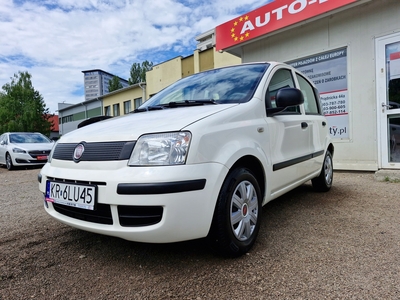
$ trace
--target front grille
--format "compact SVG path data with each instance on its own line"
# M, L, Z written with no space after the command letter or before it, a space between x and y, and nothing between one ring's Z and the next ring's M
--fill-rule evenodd
M124 206L120 205L122 206L118 206L118 213L120 225L124 227L132 227L147 226L156 224L160 222L162 218L163 212L163 206Z
M113 223L111 212L110 205L104 204L96 204L96 210L89 210L78 208L62 205L53 202L54 209L59 213L69 217L85 221L101 224L112 225Z
M48 156L50 154L50 150L33 150L35 151L30 151L28 152L31 157L36 158L38 157L36 156Z
M84 152L80 160L81 161L103 161L124 160L129 159L135 144L132 140L131 142L101 142L91 143L81 142L84 146ZM72 161L75 148L79 143L68 143L64 144L61 143L57 144L53 154L53 159Z

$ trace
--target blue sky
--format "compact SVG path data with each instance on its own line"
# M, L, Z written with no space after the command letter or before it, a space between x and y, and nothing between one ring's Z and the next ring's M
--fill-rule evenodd
M265 0L119 0L0 0L0 87L9 82L14 73L27 70L31 75L34 88L40 92L50 112L55 113L58 108L57 103L78 103L84 101L83 90L83 70L100 69L127 79L131 65L147 60L157 64L180 55L184 56L191 55L196 47L195 37L227 21L270 2Z

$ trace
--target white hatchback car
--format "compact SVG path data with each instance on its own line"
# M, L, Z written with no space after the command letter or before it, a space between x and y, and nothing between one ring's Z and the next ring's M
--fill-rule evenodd
M139 242L164 243L207 237L221 254L236 256L246 253L254 244L259 230L263 205L309 180L317 191L328 191L332 185L333 173L332 157L334 149L329 137L327 121L322 113L318 91L306 77L286 64L271 62L246 64L207 71L180 80L158 93L129 115L111 119L86 126L65 135L57 142L39 176L39 189L43 192L45 210L53 217L66 224L80 229Z
M47 162L48 156L54 144L51 140L42 134L37 132L8 132L0 135L0 163L6 166L9 171L16 167L21 166L43 165Z

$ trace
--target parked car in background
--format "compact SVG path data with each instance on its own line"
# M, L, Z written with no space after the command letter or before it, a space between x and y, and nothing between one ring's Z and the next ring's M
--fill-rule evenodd
M35 132L8 132L0 135L0 164L5 165L9 171L16 167L20 166L43 165L46 163L51 150L54 144L51 140L41 133Z
M51 216L64 223L80 229L139 242L164 243L208 237L214 248L224 255L239 256L250 250L256 239L260 226L263 205L310 180L317 191L329 191L333 178L333 146L330 140L327 121L322 112L317 89L303 74L286 64L271 62L246 64L211 70L193 75L180 80L158 93L129 115L116 117L80 128L61 137L57 142L38 177L40 190L44 196L44 208Z

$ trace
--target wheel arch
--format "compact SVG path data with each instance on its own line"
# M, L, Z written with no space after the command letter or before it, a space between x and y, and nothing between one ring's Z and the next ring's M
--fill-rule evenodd
M332 143L330 143L327 148L327 150L329 150L332 155L333 158L334 154L334 147Z
M10 156L12 160L12 156L11 155L9 151L7 150L4 155L4 160L6 164L7 155L10 155Z
M260 188L261 192L262 199L266 198L265 197L266 189L266 176L264 168L262 164L259 159L253 156L249 155L242 157L235 162L230 169L226 177L230 174L229 173L236 169L240 167L248 168L255 177L256 178Z

